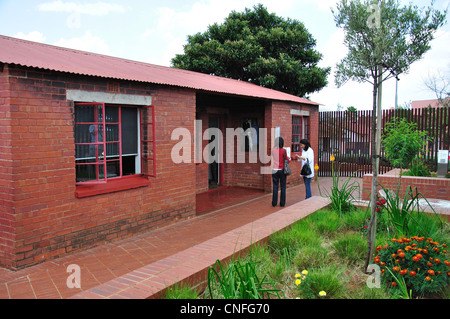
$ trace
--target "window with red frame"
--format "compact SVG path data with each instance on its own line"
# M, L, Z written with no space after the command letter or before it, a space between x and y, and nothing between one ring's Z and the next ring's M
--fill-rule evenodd
M292 145L291 152L296 153L300 152L302 151L300 147L300 141L303 139L309 139L309 117L305 117L296 115L292 115Z
M154 161L154 128L153 124L154 114L148 115L149 108L141 108L118 105L112 105L101 103L75 103L75 144L76 166L76 184L82 184L106 182L110 179L128 176L145 174L148 169L148 165L141 165L150 160ZM143 120L144 116L151 119ZM153 175L149 173L145 175Z

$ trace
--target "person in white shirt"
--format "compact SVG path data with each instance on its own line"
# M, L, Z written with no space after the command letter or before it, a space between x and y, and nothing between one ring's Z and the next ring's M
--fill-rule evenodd
M310 198L312 196L311 193L311 181L314 176L314 152L308 140L303 138L300 142L300 146L302 150L302 154L301 156L297 155L296 158L302 161L302 169L304 165L309 165L311 169L311 174L306 176L303 176L304 180L305 187L306 193L306 199Z

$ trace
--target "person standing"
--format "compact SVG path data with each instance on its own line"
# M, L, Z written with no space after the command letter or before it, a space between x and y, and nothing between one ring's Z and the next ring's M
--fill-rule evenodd
M311 170L311 174L306 176L303 176L305 187L306 192L306 196L305 200L311 197L311 181L314 176L314 152L312 148L311 147L310 142L306 139L302 139L300 142L300 146L302 150L302 155L300 156L298 155L295 157L302 161L302 169L304 165L309 165Z
M280 206L284 208L286 201L286 189L287 177L284 172L284 164L286 159L289 163L290 161L289 157L287 156L287 152L284 148L284 142L283 138L279 137L275 139L275 146L272 150L272 155L273 161L272 172L273 190L272 205L273 207L277 206L278 198L278 192L279 188L281 189L280 196Z

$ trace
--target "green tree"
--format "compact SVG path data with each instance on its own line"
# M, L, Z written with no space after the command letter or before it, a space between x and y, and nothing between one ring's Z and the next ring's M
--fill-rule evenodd
M405 118L397 119L396 117L394 120L386 124L385 132L382 140L386 155L390 160L394 167L407 168L423 148L428 140L427 136L427 132L417 130L417 123L408 122Z
M225 20L222 26L216 23L208 27L206 32L188 36L188 42L184 47L184 54L177 55L171 60L174 67L251 82L261 86L281 91L301 97L319 90L326 86L330 68L321 68L316 66L323 56L315 50L316 41L300 21L282 18L268 12L260 3L251 10L247 9L241 13L233 11Z
M430 48L430 44L436 30L445 23L446 11L443 13L430 7L423 9L411 4L401 7L398 0L342 0L337 6L337 11L333 12L336 25L345 31L345 44L348 48L348 54L338 65L335 73L337 87L343 86L347 81L367 82L373 85L372 151L373 178L371 196L371 219L368 230L368 249L364 268L367 269L370 260L375 248L376 230L376 203L378 181L379 161L381 145L381 117L382 83L389 78L397 77L408 70L411 64L421 59Z

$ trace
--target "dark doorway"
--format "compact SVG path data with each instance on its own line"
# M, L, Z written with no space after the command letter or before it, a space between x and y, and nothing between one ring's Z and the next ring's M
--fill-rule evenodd
M214 131L211 132L209 140L210 146L209 155L210 157L208 162L209 164L209 171L208 175L209 183L209 189L213 189L217 188L221 186L221 168L219 164L220 155L221 149L221 134L214 134ZM220 129L220 121L219 117L209 117L208 122L209 122L208 127L211 128Z

